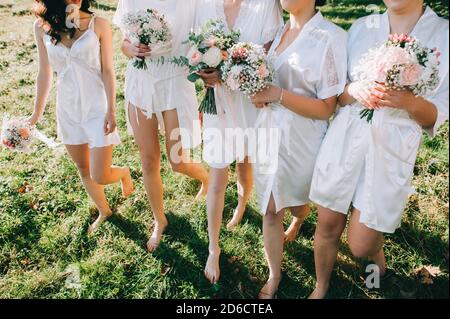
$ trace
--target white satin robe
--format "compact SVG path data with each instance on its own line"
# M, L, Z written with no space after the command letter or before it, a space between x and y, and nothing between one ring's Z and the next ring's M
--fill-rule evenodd
M271 194L273 195L277 213L285 208L299 206L309 203L310 186L317 154L328 127L328 121L322 120L315 120L301 116L279 104L275 104L262 110L256 125L258 129L258 149L254 171L255 183L259 205L262 213L266 214ZM282 52L278 56L275 50L279 44L285 29L280 30L269 53L276 71L276 81L279 86L288 91L315 99L325 99L339 95L343 92L346 82L347 59L345 47L347 36L347 32L325 19L319 11L304 27L296 39ZM276 133L272 138L265 139L260 135L263 130L267 133L270 128Z
M172 49L170 53L164 55L167 61L163 65L148 61L148 70L141 70L134 67L131 59L128 65L125 77L125 107L127 111L129 103L137 107L150 119L155 113L159 121L160 127L163 129L162 112L177 109L182 147L186 149L197 147L201 142L201 132L195 88L194 84L188 81L186 70L167 62L170 57L186 56L188 48L183 42L187 40L189 31L193 28L196 5L196 0L167 0L163 1L157 0L119 0L116 12L113 21L121 30L126 38L128 32L123 24L123 17L128 13L148 9L155 9L167 19L171 28L173 37L172 42ZM132 131L128 122L129 131Z
M247 129L253 129L258 115L258 111L251 102L249 98L239 92L232 92L223 85L218 85L215 90L215 95L218 113L217 115L204 114L203 121L203 139L204 145L203 158L210 167L221 169L236 161L240 162L248 156L253 157L257 146L246 135ZM233 29L241 31L240 42L250 42L263 45L273 40L282 23L281 9L277 0L244 0ZM223 0L199 0L196 12L196 28L201 27L210 19L221 19L226 23Z
M340 213L347 214L351 204L361 212L360 222L372 229L386 233L393 233L400 226L402 215L410 194L415 192L411 184L415 162L422 136L422 129L415 121L411 119L406 111L390 108L386 108L376 111L372 124L368 124L365 119L360 119L361 104L357 103L340 109L326 136L316 164L310 197L315 203ZM411 34L430 49L435 47L442 52L440 71L441 82L437 90L426 98L438 108L438 118L436 124L425 132L433 136L448 117L449 81L449 21L437 16L428 6ZM349 33L348 53L349 57L349 76L352 81L351 72L365 52L387 40L390 32L388 13L373 15L356 20Z

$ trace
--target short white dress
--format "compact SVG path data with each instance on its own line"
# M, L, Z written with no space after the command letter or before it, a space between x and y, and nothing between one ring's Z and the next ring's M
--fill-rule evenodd
M140 10L155 9L167 19L172 31L172 48L170 53L164 55L166 62L163 64L147 60L148 70L134 68L132 59L128 64L125 77L125 108L128 112L128 104L138 107L149 119L156 115L161 129L165 129L162 117L162 112L170 110L176 110L178 116L182 146L185 149L196 148L201 142L201 132L195 88L194 84L187 80L187 72L185 68L181 68L167 61L172 57L186 56L188 48L183 42L187 40L189 31L193 28L196 0L164 0L119 0L113 21L121 30L124 36L127 37L127 31L123 23L123 19L126 14ZM132 132L131 125L127 122L130 134Z
M254 106L249 98L238 92L232 92L223 85L215 87L215 95L218 115L204 114L203 121L203 158L210 167L220 169L228 167L231 163L243 161L247 156L253 157L256 147L249 138L249 128L253 129L259 112ZM275 0L244 0L241 5L240 13L236 20L234 29L241 32L240 41L263 45L272 41L283 22L279 3ZM196 27L201 27L210 19L221 19L227 26L223 0L199 0L195 23Z
M277 213L285 208L299 206L309 203L309 195L312 176L317 155L328 127L328 121L322 120L315 120L298 115L280 104L272 104L261 111L256 126L258 130L258 152L253 169L258 202L262 214L266 214L271 195L273 195ZM347 39L346 32L323 17L318 11L315 16L305 25L296 39L282 52L278 56L275 50L279 45L286 28L281 29L276 38L269 53L276 72L276 84L288 91L314 99L325 99L339 95L343 92L346 82L347 60L345 46Z
M347 214L351 204L361 212L360 222L370 228L385 233L392 233L400 227L402 215L410 194L415 192L411 184L415 162L422 136L422 129L415 121L411 119L406 111L390 108L385 108L376 111L371 125L364 119L360 119L361 104L355 103L340 109L328 132L317 160L310 197L315 203L340 213ZM449 37L449 22L437 16L429 7L425 12L416 25L411 35L430 48L436 47L442 53L440 69L441 82L439 88L429 96L428 100L435 104L438 110L438 118L435 126L427 131L430 135L434 135L439 127L448 119L449 85ZM390 32L388 12L381 15L372 15L356 21L349 32L348 52L349 56L349 77L352 81L351 72L365 52L387 40Z
M68 48L60 42L55 45L49 35L44 35L44 42L47 50L50 63L53 69L57 74L57 94L56 111L58 138L64 145L79 145L88 144L89 148L97 148L120 144L120 138L117 130L111 134L105 136L104 129L104 121L107 113L108 105L105 89L102 79L100 44L99 39L94 29L95 21L94 15L90 22L88 30Z

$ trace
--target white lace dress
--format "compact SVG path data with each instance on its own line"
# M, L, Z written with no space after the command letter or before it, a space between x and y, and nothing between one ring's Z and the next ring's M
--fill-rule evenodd
M106 94L101 74L101 64L100 43L94 29L95 21L95 16L92 17L88 30L74 42L70 49L60 42L55 45L49 35L44 35L44 42L47 50L50 63L53 69L57 74L57 97L56 108L58 137L64 145L79 145L88 144L89 148L97 148L120 144L120 140L117 130L108 136L104 135L104 122L108 107Z
M182 144L182 148L187 149L197 147L201 142L201 132L195 88L194 84L187 80L187 73L185 69L178 67L171 63L159 64L155 62L148 61L148 70L142 70L135 68L130 59L125 76L125 108L128 112L129 103L137 107L149 118L157 116L161 128L163 129L162 112L177 109ZM121 30L124 36L127 37L127 31L123 23L123 17L130 12L135 12L139 10L154 9L165 16L171 27L173 38L171 52L164 55L165 58L186 56L188 47L182 43L188 38L188 33L192 29L194 21L195 0L119 0L116 12L113 21ZM131 133L131 126L128 124Z
M411 185L417 153L421 142L422 130L418 124L410 118L407 112L399 109L385 108L376 111L371 125L365 120L360 119L361 103L355 103L340 109L331 126L324 141L316 165L311 192L311 198L314 202L339 213L347 214L351 204L361 211L360 222L373 229L381 232L392 233L400 226L402 215L410 194L414 191ZM421 43L429 48L436 48L442 52L440 70L441 83L438 89L426 98L438 108L438 118L435 126L426 132L433 136L440 126L448 119L449 85L449 21L439 17L428 7L410 35L416 37ZM349 32L348 50L349 58L349 76L352 81L352 70L365 52L387 40L390 30L388 13L383 13L362 18L355 22Z
M253 167L258 201L262 214L266 213L271 194L273 195L277 213L285 208L303 205L309 203L309 195L312 176L317 155L328 127L327 121L309 119L295 113L281 105L276 104L262 110L256 125L258 129L272 130L271 138L265 139L258 135L258 156ZM286 28L282 29L278 34L269 53L276 71L276 80L280 87L299 95L320 99L325 99L339 95L343 92L346 82L347 57L345 47L347 36L345 31L323 18L319 11L303 28L300 34L284 51L277 55L275 51Z
M215 89L215 96L219 115L205 114L203 122L203 138L204 142L203 157L210 167L223 169L235 161L242 161L247 156L253 157L257 145L250 145L245 135L245 129L253 128L258 116L258 111L247 97L238 92L231 92L222 84ZM233 29L241 31L240 41L263 45L273 40L282 23L281 9L277 0L243 0L240 11ZM211 19L221 19L226 23L223 0L199 0L196 12L196 28L201 26Z

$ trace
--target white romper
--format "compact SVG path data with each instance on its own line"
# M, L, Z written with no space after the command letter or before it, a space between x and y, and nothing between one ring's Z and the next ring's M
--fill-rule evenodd
M217 115L204 114L203 121L203 138L204 142L203 157L210 167L221 169L226 167L235 161L240 162L248 156L252 157L257 145L249 145L246 135L246 130L253 128L258 116L258 111L251 102L249 98L239 92L232 92L223 85L215 87L215 95L218 113ZM234 29L241 32L240 42L251 42L256 44L263 45L273 40L282 23L281 9L277 0L244 0L241 5L240 13L236 20ZM199 0L195 23L196 27L201 27L210 19L222 19L227 26L223 0Z
M315 203L340 213L347 214L351 204L361 212L360 222L379 232L392 233L400 226L403 211L413 190L411 184L415 162L422 136L422 129L404 110L385 108L376 111L372 125L360 118L361 105L357 102L340 109L327 134L317 160L310 197ZM448 118L449 80L449 24L447 20L438 17L428 6L425 12L416 25L411 35L431 49L436 47L442 53L440 69L441 82L439 88L428 96L428 100L435 104L438 110L438 118L434 127L426 132L433 136L439 128ZM349 77L352 81L351 72L364 53L387 40L390 32L388 13L373 15L362 18L355 22L349 33L348 53L349 57Z
M105 136L104 131L104 122L108 107L106 94L102 78L100 44L98 37L94 31L95 15L91 20L87 31L68 48L60 42L55 45L49 35L44 35L44 42L47 50L50 63L53 69L57 74L57 93L56 112L58 137L64 145L79 145L88 144L89 148L97 148L120 144L120 138L117 131Z
M128 13L140 10L155 9L166 18L171 28L173 37L171 53L164 55L166 62L164 64L148 61L148 69L143 71L132 66L133 60L129 61L125 77L125 108L128 112L129 103L139 108L148 118L152 118L155 113L157 117L161 128L164 128L162 117L162 112L176 109L180 128L182 147L188 149L197 147L201 142L201 132L195 88L194 84L188 81L186 70L166 61L173 57L186 56L188 47L182 43L188 38L188 33L192 29L194 21L195 0L119 0L113 21L121 30L126 37L127 31L123 24L123 17ZM130 133L132 128L127 121Z
M263 109L257 123L258 131L261 135L261 129L277 129L279 133L278 138L265 140L258 137L258 154L254 168L255 183L258 200L262 214L266 214L271 194L273 195L277 213L285 208L304 205L308 203L311 180L317 155L328 127L328 121L322 120L315 120L301 116L279 104L274 104ZM346 82L347 59L345 47L347 36L346 32L323 17L318 11L315 16L307 23L294 41L282 52L278 56L275 50L279 45L283 34L286 28L281 29L273 44L269 54L275 68L277 84L284 89L303 96L316 99L325 99L339 95L343 92ZM264 154L266 146L269 153L268 160L263 161L260 154Z

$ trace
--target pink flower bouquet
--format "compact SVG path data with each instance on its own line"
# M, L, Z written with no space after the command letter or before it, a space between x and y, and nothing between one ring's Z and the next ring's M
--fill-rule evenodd
M261 91L267 87L269 83L273 81L274 73L264 49L262 46L249 43L238 43L231 48L228 52L229 58L224 64L222 68L222 79L229 89L235 91L239 91L248 96L251 96Z
M172 46L172 34L169 25L164 16L159 14L156 10L152 9L140 10L135 13L129 13L123 18L123 22L127 30L127 37L134 43L140 43L149 46L151 49L151 57L147 58L134 58L133 66L139 69L147 70L147 60L155 60L159 63L164 63L164 54L170 53Z
M376 48L372 49L362 57L352 74L355 80L370 85L375 82L381 83L391 89L400 90L409 89L417 96L425 96L437 88L439 81L439 59L440 53L435 49L429 49L421 45L415 38L404 35L391 34L388 41ZM373 120L374 110L366 109L361 112L361 118L367 118L369 123Z
M40 132L33 126L28 123L26 119L23 118L13 117L6 115L3 120L0 137L3 146L11 150L19 152L31 152L31 146L34 138L39 140L43 142L48 146L52 148L56 148L57 144L53 141Z
M240 32L235 31L225 32L225 25L223 21L219 20L210 20L197 32L191 32L187 41L191 47L188 53L187 57L174 58L173 63L180 66L187 66L189 69L188 81L195 82L201 77L196 73L201 70L214 69L219 70L223 64L228 58L227 50L233 46L238 40L240 36ZM214 88L207 88L205 96L200 105L199 112L210 114L217 114L215 101Z

